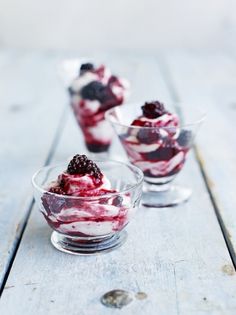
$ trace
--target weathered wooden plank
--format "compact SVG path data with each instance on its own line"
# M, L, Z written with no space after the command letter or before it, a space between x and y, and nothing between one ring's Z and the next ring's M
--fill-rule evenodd
M197 163L192 155L178 181L188 183L194 190L194 194L188 203L178 207L157 210L142 208L128 228L129 236L123 247L111 253L92 257L76 257L60 253L51 246L49 240L50 231L35 207L26 230L0 303L0 314L14 315L16 311L23 314L33 314L37 309L37 314L93 314L100 315L113 314L114 310L106 308L99 301L102 294L112 289L120 288L134 292L143 291L147 293L148 298L142 301L136 300L118 313L127 315L136 314L162 315L183 314L217 314L235 314L236 308L236 294L235 273L207 191ZM168 98L168 92L163 82L157 65L152 61L140 60L141 74L138 70L133 81L133 91L140 99L151 98L157 94ZM54 162L67 158L80 150L80 141L75 140L79 135L71 114L55 154ZM143 74L153 73L149 81ZM114 149L113 154L117 157Z
M236 116L236 61L229 57L224 55L199 55L188 53L183 54L168 54L167 59L168 67L171 74L176 91L177 96L181 101L185 101L186 107L190 109L196 106L206 110L208 115L207 119L202 131L199 135L198 142L198 157L205 174L208 186L213 196L217 212L223 228L235 265L236 265L236 215L235 211L236 205L235 185L236 169L235 165L236 157L236 126L235 122Z
M55 79L55 58L34 54L23 54L3 53L2 51L0 58L0 65L3 58L5 61L2 65L0 73L0 141L1 145L0 166L0 214L1 218L0 223L0 287L12 258L23 228L28 211L32 201L32 196L30 186L30 177L36 168L44 163L47 157L61 116L64 103L64 94Z

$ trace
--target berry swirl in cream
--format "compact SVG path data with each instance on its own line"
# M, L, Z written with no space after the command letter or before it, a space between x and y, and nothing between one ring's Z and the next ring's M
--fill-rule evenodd
M128 223L130 212L129 206L130 200L129 195L120 196L114 195L117 191L111 188L111 183L101 172L97 165L84 155L76 155L70 162L67 169L63 173L58 176L57 180L51 183L48 189L48 192L43 194L42 201L44 209L43 213L49 225L58 232L72 236L101 236L114 233L121 230Z
M127 81L111 74L109 69L102 65L96 68L91 63L81 64L79 76L72 82L69 91L71 98L71 103L76 119L82 130L85 138L86 145L89 151L94 152L102 152L107 151L111 143L113 133L111 128L104 118L104 114L106 110L115 106L120 105L125 101L128 94L129 86Z
M151 102L146 102L142 107L143 114L133 121L129 129L127 134L121 136L121 140L128 155L131 162L140 168L144 172L145 178L158 178L171 176L176 174L180 171L184 164L189 147L189 142L192 135L187 131L181 130L178 116L167 111L162 103L156 101Z

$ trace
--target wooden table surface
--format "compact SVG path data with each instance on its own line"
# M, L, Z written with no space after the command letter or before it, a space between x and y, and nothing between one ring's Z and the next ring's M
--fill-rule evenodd
M135 218L128 227L128 240L121 248L110 253L87 257L78 257L65 254L54 249L49 240L51 231L33 201L30 179L33 173L43 165L62 161L76 153L81 153L85 151L80 132L68 105L67 95L57 72L58 63L65 56L54 53L0 51L0 243L0 286L1 290L0 315L64 314L81 315L135 314L160 315L171 315L236 314L236 276L235 272L236 258L236 103L236 59L230 55L175 52L154 56L104 55L98 56L115 71L130 79L132 86L131 102L158 98L167 104L182 102L181 110L189 110L197 106L207 111L207 120L198 135L196 145L177 181L189 185L193 190L192 199L187 203L174 208L152 209L140 208ZM108 309L100 303L100 297L106 292L113 289L126 289L134 294L140 291L147 293L147 299L136 300L120 310ZM124 159L125 154L116 140L111 153L113 158Z

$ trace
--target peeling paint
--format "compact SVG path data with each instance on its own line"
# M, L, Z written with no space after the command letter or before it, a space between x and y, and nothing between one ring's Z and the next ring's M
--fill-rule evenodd
M106 306L109 307L116 308L120 309L127 305L131 303L133 299L130 292L124 290L116 289L117 290L113 290L106 293L101 297L101 303Z

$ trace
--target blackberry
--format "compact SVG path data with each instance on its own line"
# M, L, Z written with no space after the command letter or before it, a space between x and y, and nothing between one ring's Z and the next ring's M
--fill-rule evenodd
M80 93L81 93L82 98L92 100L100 100L104 93L104 89L106 88L101 82L97 81L92 81L92 82L83 87Z
M100 95L99 100L101 103L101 109L104 110L108 110L110 108L120 104L121 100L120 102L113 93L110 87L108 86L102 91L104 92Z
M158 130L146 128L142 128L138 133L137 136L138 140L142 143L146 144L150 144L154 143L160 139L160 135L158 131Z
M117 206L117 207L122 205L123 199L121 196L116 196L113 200L112 205Z
M176 154L176 150L175 148L167 147L163 147L156 150L156 160L160 160L167 161L171 159Z
M183 147L187 147L190 146L190 145L192 141L192 132L188 130L182 130L180 133L180 134L177 140L178 144Z
M82 98L92 100L98 100L101 104L101 110L106 110L113 106L118 105L117 100L110 87L102 84L102 83L98 81L94 81L90 83L83 87L80 93L82 97Z
M152 119L157 118L161 116L166 113L166 111L164 105L158 101L155 101L151 102L146 102L142 107L143 115L148 118Z
M81 74L87 71L93 71L94 69L94 65L91 63L85 63L81 65L80 70L80 74Z
M67 169L67 172L72 175L77 174L83 175L88 174L92 176L97 179L101 180L102 176L102 174L98 166L92 161L88 159L86 155L82 155L76 154L70 162Z
M167 161L174 157L179 151L178 147L177 149L175 145L175 144L171 139L167 139L163 145L163 146L159 148L155 151L151 152L147 154L147 158L150 160L163 161Z

